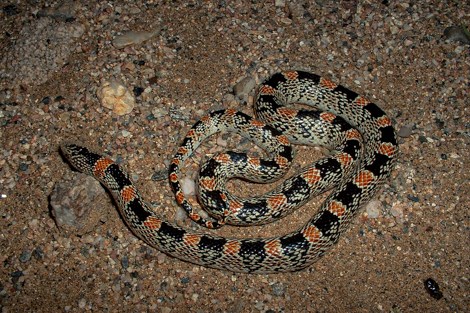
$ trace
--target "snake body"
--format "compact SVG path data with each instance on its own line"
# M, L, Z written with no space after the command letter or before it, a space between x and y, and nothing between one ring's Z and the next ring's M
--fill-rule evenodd
M285 235L270 238L236 239L189 231L159 217L145 202L126 172L110 159L74 143L64 143L60 146L64 156L77 170L93 176L107 187L116 201L122 216L130 229L145 242L163 252L180 259L208 267L238 272L257 273L271 273L301 270L313 263L338 241L340 234L346 230L361 206L370 200L382 184L390 175L398 149L397 142L390 118L375 104L354 92L318 75L299 71L289 71L276 74L263 83L260 88L255 106L256 117L280 130L233 110L214 111L200 120L189 131L170 166L170 181L178 203L186 209L194 220L206 226L216 228L215 222L205 220L196 214L182 192L178 176L180 166L206 136L214 132L225 129L231 129L254 138L270 155L269 160L250 159L244 155L229 152L216 155L217 166L208 165L201 176L210 182L207 197L214 197L213 203L218 203L222 209L220 221L224 221L230 211L237 211L240 206L239 199L229 197L224 189L212 188L219 183L211 180L217 171L222 172L232 168L234 172L238 171L237 162L240 158L249 160L255 172L259 167L267 171L260 174L260 180L268 180L283 174L293 156L289 141L282 131L290 132L285 121L302 113L285 106L292 103L303 103L331 113L345 120L357 130L363 138L364 146L362 155L358 154L357 135L353 130L345 130L347 139L341 144L338 154L325 163L320 162L297 175L291 182L284 185L265 198L276 201L263 201L267 211L275 210L275 204L304 203L309 196L303 190L309 188L311 182L325 180L323 174L333 167L347 172L343 176L331 175L339 184L322 204L318 212L301 228ZM343 168L351 159L357 160L357 166ZM336 118L323 119L332 123Z

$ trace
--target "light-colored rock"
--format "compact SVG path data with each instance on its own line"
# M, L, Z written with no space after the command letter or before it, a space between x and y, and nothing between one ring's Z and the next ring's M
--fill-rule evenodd
M196 190L196 188L195 181L192 179L188 177L184 177L181 182L181 186L182 188L183 194L187 196L190 195L194 195Z
M95 208L93 204L97 201L98 198L103 198L106 194L104 190L97 181L93 178L84 174L79 174L70 179L64 179L56 183L50 197L51 214L60 231L69 235L83 235L93 231L101 222L105 222L108 218L109 211L101 208Z
M234 95L240 98L241 96L246 95L255 87L256 83L255 79L251 77L247 76L241 80L233 87L233 91Z
M366 211L369 218L372 219L378 218L380 215L382 205L380 201L376 200L371 200L366 206Z
M127 31L122 33L122 34L115 37L112 42L113 46L119 49L128 46L128 45L139 44L159 34L160 33L160 29L155 29L157 30L149 31Z
M135 105L135 99L132 93L122 84L116 81L107 81L102 84L98 91L97 95L102 105L107 108L112 110L118 115L123 115L127 114L131 112Z

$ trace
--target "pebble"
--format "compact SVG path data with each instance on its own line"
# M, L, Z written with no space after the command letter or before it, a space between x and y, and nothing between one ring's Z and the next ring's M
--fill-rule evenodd
M133 95L122 83L115 81L105 81L102 85L97 91L97 95L101 103L105 108L112 109L115 114L120 115L124 115L130 113L133 109L135 105L135 99Z
M468 30L461 26L449 26L451 27L447 27L444 31L444 38L447 40L452 41L459 42L466 45L470 44L470 34Z
M166 256L164 253L158 252L157 255L157 262L158 264L162 264L165 263L167 257Z
M15 271L10 274L11 278L11 282L12 282L16 290L21 290L25 280L24 273L23 271Z
M428 142L428 138L426 136L420 135L418 138L419 142L422 143L426 143Z
M80 309L84 309L86 305L86 299L82 298L78 301L78 306Z
M160 181L164 180L168 178L168 170L159 170L161 171L156 171L152 174L151 179L154 181Z
M279 297L284 295L286 290L285 286L281 283L275 283L272 285L272 289L273 295L278 296L280 296Z
M409 123L401 127L397 133L398 136L404 138L408 138L412 133L412 131L415 125L415 123Z
M366 210L368 217L368 218L373 219L378 218L380 214L380 208L382 205L380 201L376 200L371 200L366 206Z
M157 108L153 108L152 111L151 111L155 119L156 117L157 119L165 116L168 115L168 110L164 109L165 108L155 107Z
M184 195L194 195L196 190L196 185L194 180L186 176L181 179L181 184L182 190Z
M42 103L47 105L48 104L51 102L51 98L48 96L46 97L44 97L41 101Z
M187 218L187 214L185 210L182 207L178 206L176 210L175 219L177 221L183 221Z
M255 79L252 78L247 76L234 85L233 90L234 95L239 99L242 99L248 96L248 95L251 91L255 87L256 83Z
M161 307L161 312L164 313L171 313L172 311L173 310L169 307Z
M33 250L33 255L36 260L40 260L44 259L44 256L45 254L42 248L40 247L38 247Z
M127 257L126 255L122 257L121 260L121 266L124 268L122 269L127 269L129 266L129 262L128 255Z
M139 97L144 91L145 89L141 87L136 86L133 88L133 92L135 96L135 97Z
M404 42L405 46L409 46L413 44L413 41L412 41L408 39L407 38Z
M24 263L28 262L31 258L32 254L31 251L27 250L26 250L22 252L19 258L20 262Z
M440 300L443 296L443 295L438 284L434 279L430 278L429 278L424 281L424 283L425 287L430 296L437 300Z
M261 312L264 311L265 305L262 301L256 301L255 306L256 309Z
M393 206L390 210L390 214L395 217L400 218L400 219L403 218L403 209L399 206Z
M155 29L157 30L149 31L127 31L122 33L122 34L115 37L112 42L113 46L119 49L126 47L126 46L138 44L142 43L154 37L160 33L160 29Z
M73 19L78 8L78 4L73 1L63 1L57 6L53 6L45 8L39 11L38 10L37 16L40 17L48 17L56 19L61 19L67 21L69 21Z
M106 193L97 180L84 174L77 174L70 181L63 180L56 183L50 196L51 215L53 216L55 222L59 229L65 232L70 232L77 235L83 235L95 228L97 224L106 220L109 212L100 206L96 207L96 198L101 197L106 197Z
M227 93L229 94L225 94L222 100L224 106L228 107L235 103L236 103L235 96L232 94L231 94Z
M19 170L25 172L28 170L29 166L27 163L22 163L24 162L20 163Z
M131 137L131 133L130 132L126 130L122 130L121 133L124 138Z
M412 195L408 195L407 197L410 201L415 202L419 202L419 197Z

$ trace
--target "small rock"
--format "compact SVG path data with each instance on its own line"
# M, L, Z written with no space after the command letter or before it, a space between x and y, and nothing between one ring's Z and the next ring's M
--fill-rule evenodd
M285 286L281 283L276 283L272 285L272 291L275 296L282 296L284 295L286 290Z
M129 266L129 260L127 256L123 256L121 260L121 264L123 268L123 269L127 269Z
M114 292L119 292L121 289L121 287L119 283L116 283L111 287Z
M15 285L15 289L21 289L21 282L24 281L24 275L23 271L15 271L10 274L12 283Z
M168 170L159 170L161 171L156 171L152 174L151 179L154 181L160 181L164 180L168 178Z
M138 97L143 93L145 89L141 87L136 86L133 88L133 92L136 97Z
M366 209L367 214L370 219L374 219L379 217L380 213L381 202L377 200L372 200L374 201L371 201L367 204Z
M19 170L25 172L28 170L29 166L28 164L21 162L19 165Z
M158 30L148 31L129 31L125 32L120 35L116 36L112 42L113 46L119 49L129 45L142 43L147 40L152 38L160 33L160 29L156 29Z
M412 133L412 131L414 127L415 123L409 123L400 128L400 129L397 134L400 137L405 138L409 137Z
M43 259L45 254L44 253L44 252L41 247L38 247L33 250L33 255L36 260L41 260Z
M26 250L22 252L19 258L19 259L21 263L25 263L29 261L31 258L31 251L27 250Z
M38 17L49 17L55 19L59 19L68 21L75 18L75 14L78 8L78 4L73 1L63 1L59 6L55 7L48 7L39 11L37 14Z
M291 19L287 17L281 17L280 20L280 22L284 24L285 25L291 25L293 23L292 19Z
M157 262L158 264L162 264L164 263L166 259L166 255L164 253L158 252L157 255Z
M187 196L189 195L193 195L195 194L196 186L195 181L188 177L184 177L181 182L181 186L182 188L183 194Z
M443 297L443 293L440 290L440 288L438 284L434 279L430 278L429 278L424 281L425 288L426 290L434 299L439 300Z
M131 133L130 132L126 130L122 130L121 132L122 136L126 138L131 136Z
M82 235L91 231L99 224L106 221L110 211L104 209L102 205L96 205L98 198L106 198L107 194L96 179L84 174L76 174L72 180L64 180L57 182L50 196L51 213L56 223L60 230L78 235Z
M256 301L255 305L254 306L257 310L261 312L264 311L265 305L263 302L264 301Z
M408 195L407 197L410 201L415 202L419 202L419 197L412 195Z
M155 118L160 118L166 115L168 115L168 110L162 108L156 107L152 109L152 113Z
M404 42L405 46L409 46L413 44L413 41L412 41L408 39L407 38Z
M105 81L100 88L97 93L97 95L100 100L101 104L108 109L112 109L115 114L119 115L123 115L127 114L131 112L135 105L135 99L132 93L122 84L116 81Z
M236 103L235 98L236 97L232 94L228 94L224 95L222 100L223 104L223 105L228 107L229 106L233 103Z
M233 87L233 91L234 95L240 99L248 95L255 86L256 82L252 77L245 77L240 81Z
M418 138L419 142L422 143L426 143L428 142L428 138L426 136L420 135Z
M399 206L393 206L390 211L391 215L395 217L400 218L400 219L403 218L403 208L402 208Z
M42 103L46 105L49 104L50 104L51 100L52 99L48 96L44 97L41 101Z
M187 218L187 214L185 210L182 207L178 206L176 210L175 219L177 221L183 221Z
M464 44L470 44L470 34L466 28L459 26L449 26L451 27L447 27L444 31L444 37L446 40L460 42Z
M390 31L392 35L396 35L399 31L399 28L397 26L393 25L390 26Z
M83 298L78 301L78 305L80 309L84 309L86 305L86 299Z
M150 78L149 77L148 81L150 85L157 85L158 83L159 78L156 76L154 76Z

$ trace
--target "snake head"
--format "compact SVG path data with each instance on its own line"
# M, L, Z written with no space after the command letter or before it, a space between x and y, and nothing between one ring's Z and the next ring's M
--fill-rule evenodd
M76 169L81 172L89 175L93 175L93 168L97 161L103 158L102 156L98 154L93 152L87 148L74 143L67 142L63 142L60 146L61 153L69 163Z

